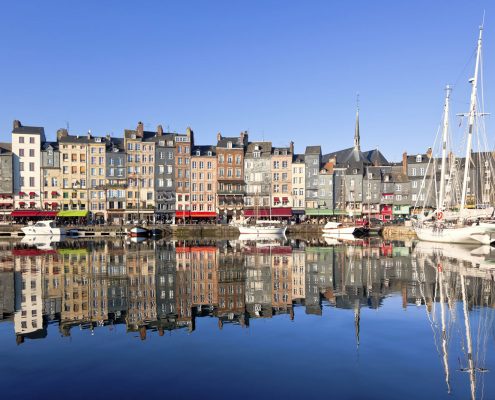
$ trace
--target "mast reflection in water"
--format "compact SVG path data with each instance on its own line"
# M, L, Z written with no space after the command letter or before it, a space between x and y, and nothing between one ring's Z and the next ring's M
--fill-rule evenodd
M128 243L117 241L92 241L74 240L36 248L14 242L0 243L0 362L4 395L21 397L48 396L47 382L69 390L86 384L107 390L109 383L119 382L110 392L127 396L139 394L145 384L147 395L162 393L177 397L194 398L215 389L215 397L263 398L332 395L339 398L495 398L495 385L484 377L494 362L493 308L495 304L491 249L420 243L416 245L401 242L361 241L348 245L340 243L330 245L320 240L272 242L213 241ZM83 391L70 394L76 398L86 396ZM252 378L253 387L242 387ZM23 382L22 376L29 376L29 383Z

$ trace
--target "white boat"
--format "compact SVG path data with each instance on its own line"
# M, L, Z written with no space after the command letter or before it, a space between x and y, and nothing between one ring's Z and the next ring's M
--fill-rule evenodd
M53 250L53 244L58 243L64 240L66 237L59 235L48 236L48 235L37 236L33 235L26 235L21 239L21 243L33 246L40 250Z
M284 235L287 228L287 226L283 225L278 221L266 220L258 220L253 224L249 224L249 218L245 221L237 224L240 234L270 235Z
M20 230L26 235L43 235L59 236L67 234L64 228L57 227L54 220L45 220L43 221L39 221L32 225L24 227Z
M139 226L135 226L128 230L128 235L131 237L148 237L149 235L149 230L145 228Z
M478 75L480 67L483 26L479 33L474 76L470 81L471 85L471 97L469 113L465 114L469 119L468 124L466 143L466 152L462 182L462 188L457 199L453 200L452 178L458 175L455 163L449 162L450 168L447 172L449 127L450 87L446 87L446 95L444 108L441 147L441 160L439 189L437 195L437 210L421 218L412 225L419 239L423 241L443 243L470 244L484 243L489 240L489 232L495 232L495 224L479 222L493 214L493 207L490 207L487 200L473 199L474 196L469 195L470 168L473 161L472 152L473 134L477 117L484 115L478 111L477 98ZM468 209L467 200L470 196L477 208ZM484 180L483 185L489 189L490 182ZM485 168L491 162L485 159ZM491 176L486 172L484 179ZM437 170L433 161L433 171ZM483 170L476 173L483 174Z
M490 239L489 230L494 228L486 225L486 224L458 226L455 225L449 226L437 223L428 225L423 224L415 227L415 231L418 238L423 241L443 243L470 244L490 244L490 241L486 242L485 241Z
M368 233L368 229L362 226L353 225L349 226L345 226L341 222L330 221L322 228L323 234L339 238L340 237L344 236L348 237L353 236L362 236Z
M243 233L245 234L240 234L238 240L243 241L265 241L263 240L272 241L283 240L286 238L284 234L274 234L270 233L256 234L249 234Z

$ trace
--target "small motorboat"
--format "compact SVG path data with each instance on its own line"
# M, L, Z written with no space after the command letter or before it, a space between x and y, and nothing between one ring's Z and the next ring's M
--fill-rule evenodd
M62 236L66 234L66 230L63 228L57 227L55 220L42 220L44 221L39 221L32 225L24 227L20 230L26 235L43 235L58 236Z
M147 229L140 226L134 226L127 232L129 237L149 237L150 233L151 232Z
M368 234L369 230L366 226L344 226L341 222L329 221L323 228L323 233L327 235L331 235L337 237L344 235L348 236L352 235L356 237L362 237Z

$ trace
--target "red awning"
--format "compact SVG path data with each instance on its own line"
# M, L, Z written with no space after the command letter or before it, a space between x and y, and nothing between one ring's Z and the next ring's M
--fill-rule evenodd
M57 213L56 211L42 211L22 210L15 210L11 212L11 217L39 217L52 218L56 217Z
M58 192L57 191L53 191L51 192L52 196L54 195L58 195Z
M211 218L216 217L216 212L203 212L205 211L198 212L194 211L190 213L191 217L206 217Z
M190 217L190 211L177 211L175 212L176 218L181 218Z
M280 202L280 201L279 197L274 197L274 202Z
M58 206L58 203L56 202L52 202L51 205L54 206Z
M34 192L29 192L30 197L31 196L35 196L37 194Z
M270 215L273 217L291 217L292 215L292 209L291 207L281 208L273 207L270 212L270 209L258 209L260 210L248 209L244 210L244 216L247 217L251 217L255 216L260 217L270 217Z
M288 198L287 197L283 197L282 200L283 202L287 203L288 202Z
M27 203L23 202L19 202L20 205L24 205Z
M52 250L32 249L13 249L11 253L15 256L37 256L47 254L57 254L57 250Z
M35 202L30 202L29 201L30 205L34 205L37 203Z
M20 191L19 194L19 196L23 196L26 194L24 192Z

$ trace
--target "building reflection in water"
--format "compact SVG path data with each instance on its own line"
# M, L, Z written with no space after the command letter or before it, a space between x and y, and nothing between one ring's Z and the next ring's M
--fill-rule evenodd
M435 339L445 369L446 385L450 391L448 357L449 325L465 317L468 353L463 370L469 374L472 387L476 388L476 374L483 371L483 366L474 364L471 344L468 310L476 306L493 308L495 304L491 249L487 248L476 249L430 244L406 245L402 242L366 241L351 245L340 244L330 245L318 240L277 242L191 241L127 243L123 241L92 241L74 240L60 243L57 248L36 249L11 242L0 244L0 321L12 320L18 345L27 340L47 337L47 324L57 323L62 336L69 336L73 328L94 330L100 326L123 324L129 332L137 332L144 341L149 331L157 331L159 335L178 329L194 332L196 318L215 317L221 330L226 323L248 328L250 320L285 314L294 320L294 307L304 306L305 314L322 315L322 305L351 310L354 315L356 343L359 346L361 308L379 308L386 297L393 293L400 293L403 307L410 305L423 306L433 329L439 331ZM463 303L466 316L457 315L456 303Z

